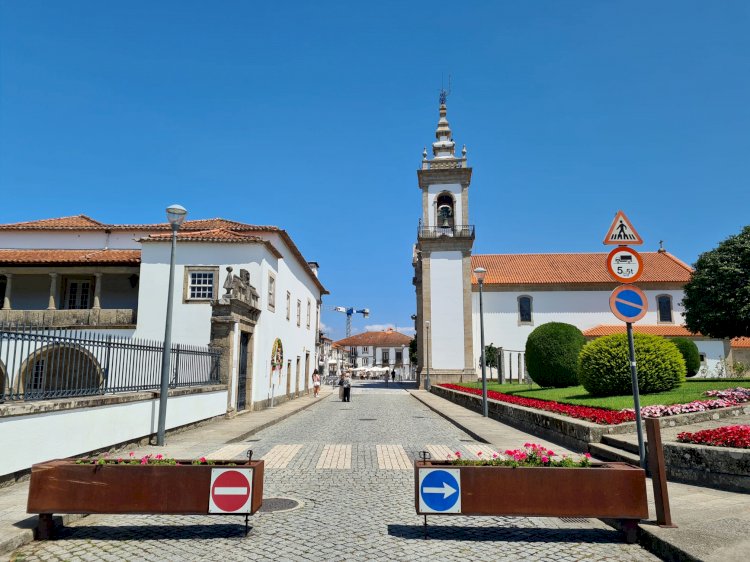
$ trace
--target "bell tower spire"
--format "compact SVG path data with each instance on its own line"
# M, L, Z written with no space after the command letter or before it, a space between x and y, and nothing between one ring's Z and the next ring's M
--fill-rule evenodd
M447 115L446 99L448 94L444 89L440 92L439 118L432 147L432 159L428 158L427 148L422 153L421 169L417 170L419 187L422 192L422 212L413 257L417 303L416 323L420 380L420 386L425 387L429 384L450 383L476 379L476 375L473 365L473 349L471 271L471 251L474 239L474 226L469 224L468 192L472 171L467 165L465 145L459 157L455 154L455 143Z

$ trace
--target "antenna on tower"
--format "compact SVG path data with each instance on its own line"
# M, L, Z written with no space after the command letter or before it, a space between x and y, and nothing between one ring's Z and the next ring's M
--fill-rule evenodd
M445 75L441 74L441 84L440 95L439 99L440 105L445 105L447 98L451 93L452 87L452 77L449 73L448 82L448 89L446 92L444 85L444 76Z

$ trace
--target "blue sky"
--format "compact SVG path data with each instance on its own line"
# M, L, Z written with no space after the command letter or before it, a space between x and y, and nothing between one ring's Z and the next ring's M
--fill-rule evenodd
M474 253L604 251L601 241L616 210L623 208L646 241L643 250L655 250L662 238L667 249L689 263L750 221L750 3L744 1L582 2L243 2L52 2L0 0L0 223L83 213L106 222L160 222L165 205L180 201L194 218L222 217L287 228L307 258L321 262L321 278L330 290L323 319L334 338L344 337L344 315L329 311L334 306L370 307L370 319L354 318L355 329L376 325L410 326L415 304L410 261L421 203L416 179L422 148L433 140L441 75L454 77L448 116L458 145L466 144L474 178L470 190L470 221L478 227Z

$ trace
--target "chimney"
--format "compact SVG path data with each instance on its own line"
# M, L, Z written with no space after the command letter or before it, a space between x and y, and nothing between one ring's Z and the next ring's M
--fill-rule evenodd
M318 263L314 261L309 261L311 262L308 262L309 267L311 268L315 276L318 277L318 273L319 265Z

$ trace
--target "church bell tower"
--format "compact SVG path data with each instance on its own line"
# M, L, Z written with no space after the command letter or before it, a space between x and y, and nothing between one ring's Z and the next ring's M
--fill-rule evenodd
M471 309L471 251L475 235L474 226L469 224L468 195L472 169L468 167L465 145L460 158L455 155L455 145L447 118L446 93L442 91L440 97L439 119L432 148L432 159L428 158L427 148L423 151L422 167L417 171L419 187L422 193L422 211L413 258L415 273L413 281L416 288L417 306L416 328L417 332L419 382L421 387L426 386L428 373L430 384L455 383L465 380L476 380L476 372L473 366L473 339Z

